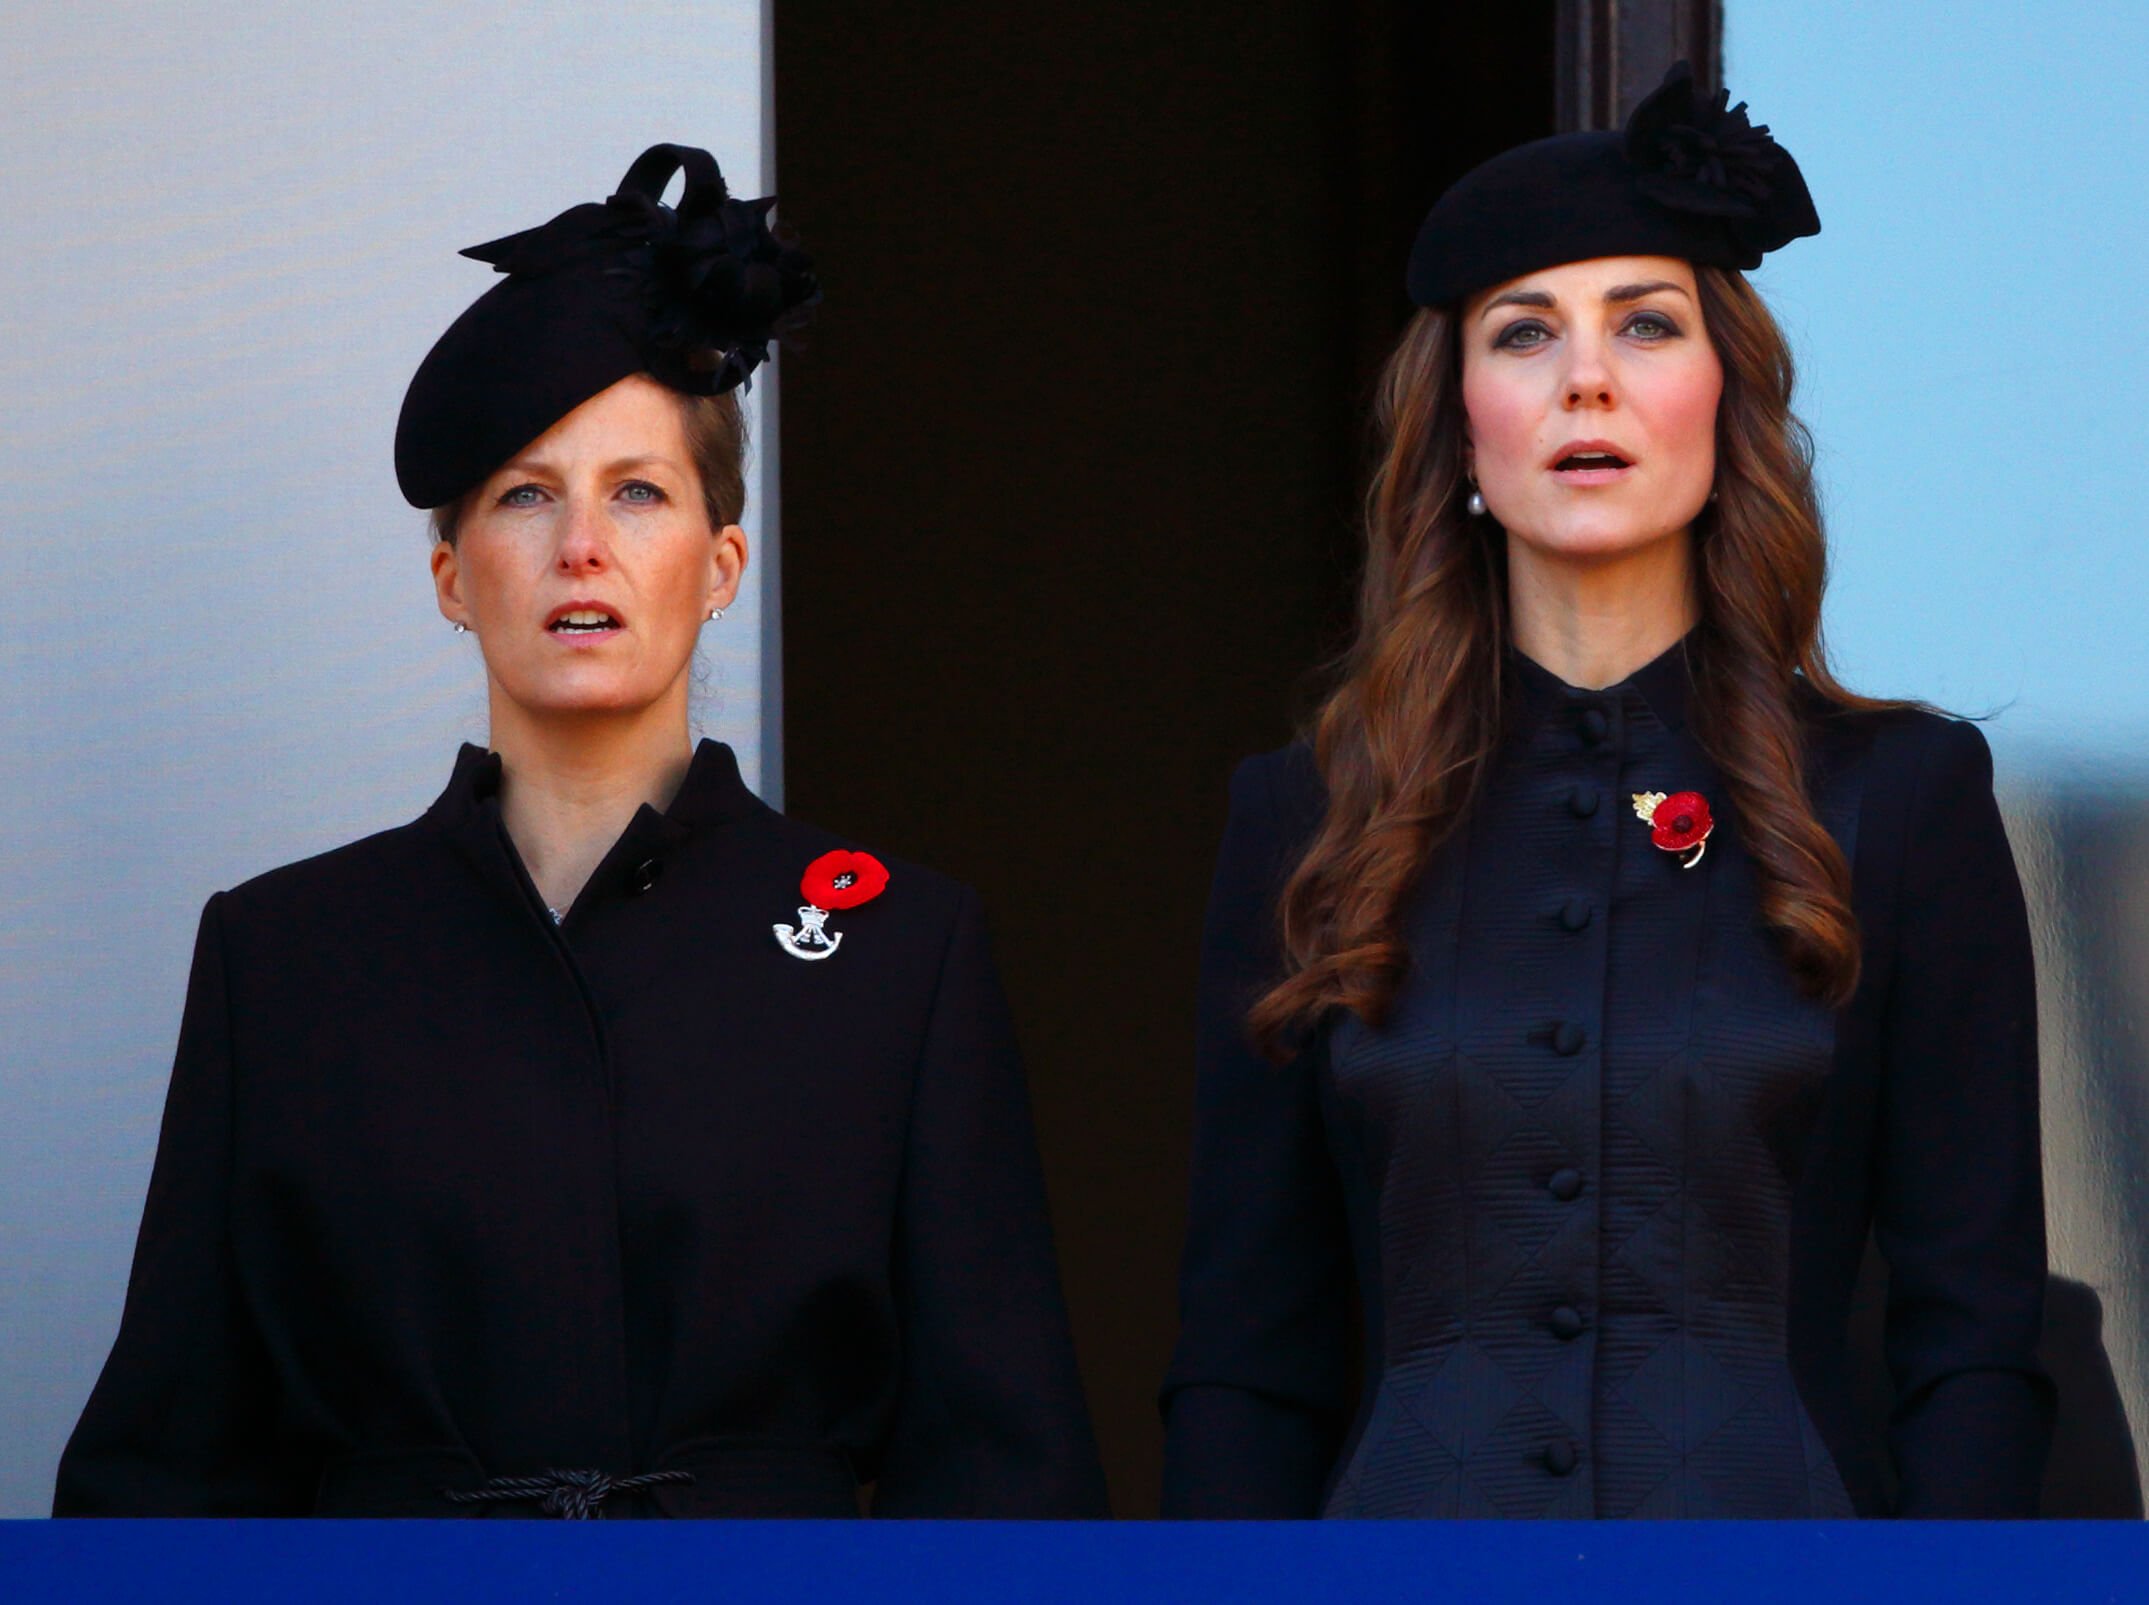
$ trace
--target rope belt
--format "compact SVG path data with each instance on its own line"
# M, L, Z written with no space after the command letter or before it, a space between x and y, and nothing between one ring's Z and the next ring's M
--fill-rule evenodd
M447 1500L463 1504L525 1500L538 1501L543 1514L568 1520L585 1520L594 1518L607 1497L615 1493L632 1493L655 1485L693 1483L695 1474L684 1470L661 1471L617 1479L598 1470L549 1470L531 1477L493 1477L474 1490L442 1489Z

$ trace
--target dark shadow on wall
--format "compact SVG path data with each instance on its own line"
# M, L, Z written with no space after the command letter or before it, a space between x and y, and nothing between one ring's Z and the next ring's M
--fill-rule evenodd
M1076 7L773 0L776 136L783 213L823 265L826 300L803 349L786 348L782 373L783 682L788 810L977 885L1023 1039L1075 1333L1118 1513L1154 1514L1162 1446L1155 1400L1173 1339L1190 1132L1194 982L1199 931L1232 765L1289 737L1310 671L1341 644L1350 613L1371 379L1408 315L1402 269L1417 222L1445 184L1494 150L1553 131L1553 0L1441 5L1411 0L1102 0Z
M2041 1514L2050 1518L2143 1518L2144 1504L2136 1448L2104 1343L2102 1303L2092 1288L2056 1277L2049 1288L2042 1358L2060 1387L2057 1429L2043 1489Z

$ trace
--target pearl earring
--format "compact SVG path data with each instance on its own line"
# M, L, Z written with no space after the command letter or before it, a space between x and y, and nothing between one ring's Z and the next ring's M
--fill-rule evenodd
M719 606L711 609L708 615L708 619L712 621L721 621L725 615L725 609Z
M1473 486L1466 501L1466 509L1472 517L1484 517L1488 511L1487 504L1480 490Z
M463 622L457 621L452 624L453 632L459 635L468 633L468 626Z

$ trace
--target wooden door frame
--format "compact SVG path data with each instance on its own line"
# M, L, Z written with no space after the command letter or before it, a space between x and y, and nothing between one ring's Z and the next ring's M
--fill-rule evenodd
M1556 119L1560 131L1619 128L1635 105L1657 85L1666 69L1682 57L1692 62L1700 88L1712 94L1721 82L1722 0L1557 0L1555 73Z

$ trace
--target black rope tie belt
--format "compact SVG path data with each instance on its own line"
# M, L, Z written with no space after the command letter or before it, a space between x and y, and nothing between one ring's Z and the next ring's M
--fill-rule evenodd
M588 1520L599 1515L601 1506L610 1495L636 1492L657 1485L694 1483L696 1475L686 1470L659 1471L619 1479L597 1470L551 1470L529 1477L493 1477L473 1490L442 1489L448 1501L463 1504L535 1500L545 1515L570 1520Z

